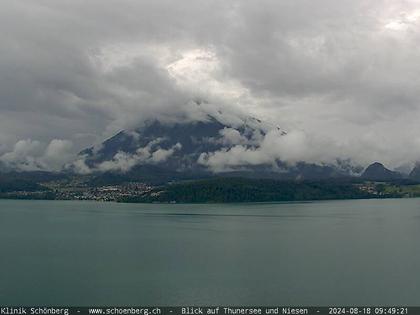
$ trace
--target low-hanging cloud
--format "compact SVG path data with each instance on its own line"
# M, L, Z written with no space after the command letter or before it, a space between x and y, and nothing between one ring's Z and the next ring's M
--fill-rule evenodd
M76 169L79 173L89 173L93 171L105 172L110 171L117 171L126 172L130 170L135 166L139 164L158 164L164 162L178 150L182 149L182 145L178 143L169 148L163 148L158 145L166 139L159 138L152 141L145 147L138 148L134 154L123 152L116 153L112 160L105 161L96 165L92 168L88 168L83 157L77 161L75 165Z
M0 27L5 30L0 36L0 150L2 163L22 169L55 169L83 148L95 144L119 130L135 128L147 119L154 118L171 121L204 119L205 114L195 106L194 99L206 100L206 110L226 109L230 116L222 119L234 120L235 113L249 113L281 126L289 134L281 138L271 132L253 146L246 145L233 130L228 130L224 136L234 147L218 152L209 152L199 161L215 169L256 162L271 163L275 158L293 162L297 160L330 162L342 157L363 165L378 160L393 168L420 160L420 94L417 83L420 72L420 1L381 0L372 2L357 0L216 1L190 0L179 2L160 0L150 2L122 0L118 1L45 0L39 1L7 0L0 3ZM130 165L131 157L120 155L113 162ZM165 158L165 152L159 152L155 158ZM83 159L76 162L84 170ZM53 139L65 139L69 142L58 142Z
M277 168L277 162L286 162L292 165L304 160L308 162L318 164L329 163L333 164L342 157L338 149L329 147L328 156L320 150L321 139L315 139L309 136L302 131L293 131L286 134L278 130L272 130L266 134L258 144L249 145L250 143L237 144L214 152L202 153L199 158L198 162L203 165L207 166L215 172L221 172L234 170L235 168L259 165L271 165ZM325 146L329 144L325 141Z
M32 171L43 170L56 171L61 170L64 163L71 161L74 157L72 152L73 142L66 140L54 139L47 145L35 140L27 139L18 141L14 146L13 150L0 155L0 161L6 169L15 169L23 171Z

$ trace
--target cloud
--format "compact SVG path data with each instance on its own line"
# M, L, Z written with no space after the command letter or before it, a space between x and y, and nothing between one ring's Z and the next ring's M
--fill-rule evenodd
M178 143L168 149L161 148L159 144L165 140L161 138L155 140L150 142L147 146L137 149L135 154L132 154L124 152L119 152L114 156L112 160L102 162L91 169L91 171L99 171L103 172L108 171L116 171L127 172L135 166L139 164L157 164L165 161L178 150L182 149L182 145ZM77 162L78 170L82 173L87 173L85 168L86 164L79 161Z
M48 145L45 151L43 158L44 163L47 165L47 168L54 169L60 169L63 165L65 163L75 158L72 152L73 144L72 142L67 140L53 139Z
M0 160L6 168L24 171L46 170L55 171L60 170L65 162L71 161L74 157L71 151L73 145L71 141L65 140L54 139L47 145L35 140L27 139L25 140L19 140L14 146L13 150L0 155Z
M49 168L56 168L61 157L65 162L70 150L74 154L122 129L137 128L145 119L156 118L171 121L204 119L203 111L217 112L221 107L226 114L221 119L234 121L237 113L260 116L288 131L289 136L278 139L282 155L293 161L298 157L305 160L331 160L334 154L345 155L360 164L380 160L393 167L420 160L420 93L417 85L420 59L420 3L416 1L381 0L372 2L360 0L298 0L224 1L186 0L181 3L167 0L145 1L113 0L109 1L53 0L33 1L7 0L0 3L0 27L8 31L0 34L0 151L8 164L25 165L29 168L41 166L36 153L24 159L15 146L20 139L34 139L19 145L36 150L55 139L68 139L74 146L55 144L53 150L63 150L41 161ZM272 137L267 135L258 148L249 148L239 140L237 151L243 150L250 160L276 156L265 145ZM209 162L222 157L217 152L212 159L209 152ZM206 101L198 108L193 100ZM121 156L122 164L130 162ZM232 140L234 132L226 136ZM301 142L310 144L302 147Z
M199 163L208 167L215 172L219 172L230 171L236 168L241 167L260 165L272 165L274 168L278 166L278 162L282 161L293 165L301 161L305 161L317 164L329 163L334 164L341 155L338 148L328 148L329 156L322 152L318 146L322 143L322 139L315 139L309 136L302 131L295 131L285 134L277 130L272 130L266 134L261 142L256 146L252 146L244 144L238 144L213 152L201 154L198 160ZM325 140L323 149L326 149L330 144Z
M174 154L176 150L180 150L182 147L183 146L179 143L176 144L169 149L164 149L160 148L155 151L151 154L150 161L154 163L160 163L166 161L170 156Z
M233 128L229 128L225 127L224 129L220 130L220 132L219 132L222 137L222 143L225 144L238 144L247 143L250 141L245 137L237 130Z
M83 156L81 156L71 163L70 163L65 166L66 168L74 170L76 173L84 175L92 173L94 171L87 165L86 160L87 156L85 155Z
M139 155L134 155L123 152L118 152L114 157L113 159L109 161L105 161L98 165L98 170L103 171L117 171L126 172L130 170L132 168L141 160L141 156Z

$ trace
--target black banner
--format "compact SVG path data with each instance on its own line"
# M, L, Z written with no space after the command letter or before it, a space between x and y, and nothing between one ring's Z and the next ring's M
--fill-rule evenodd
M325 307L301 307L279 306L266 306L262 307L258 306L245 306L206 306L200 307L196 306L172 307L160 307L156 306L138 307L99 307L95 306L89 307L55 307L33 306L25 307L0 307L0 315L179 315L263 315L303 315L307 314L314 315L377 315L391 315L420 314L420 307L367 306Z

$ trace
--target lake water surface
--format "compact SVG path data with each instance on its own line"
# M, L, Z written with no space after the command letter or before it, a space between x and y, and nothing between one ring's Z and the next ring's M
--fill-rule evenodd
M0 200L0 304L19 305L274 305L420 305L420 199L400 199L396 200L368 200L270 204L164 205L127 204L63 201L20 201Z

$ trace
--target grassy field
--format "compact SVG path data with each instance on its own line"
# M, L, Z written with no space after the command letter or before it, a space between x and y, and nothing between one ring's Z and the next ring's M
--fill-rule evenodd
M403 185L388 183L377 183L376 186L377 191L386 195L395 195L403 197L420 197L420 184L408 185Z

